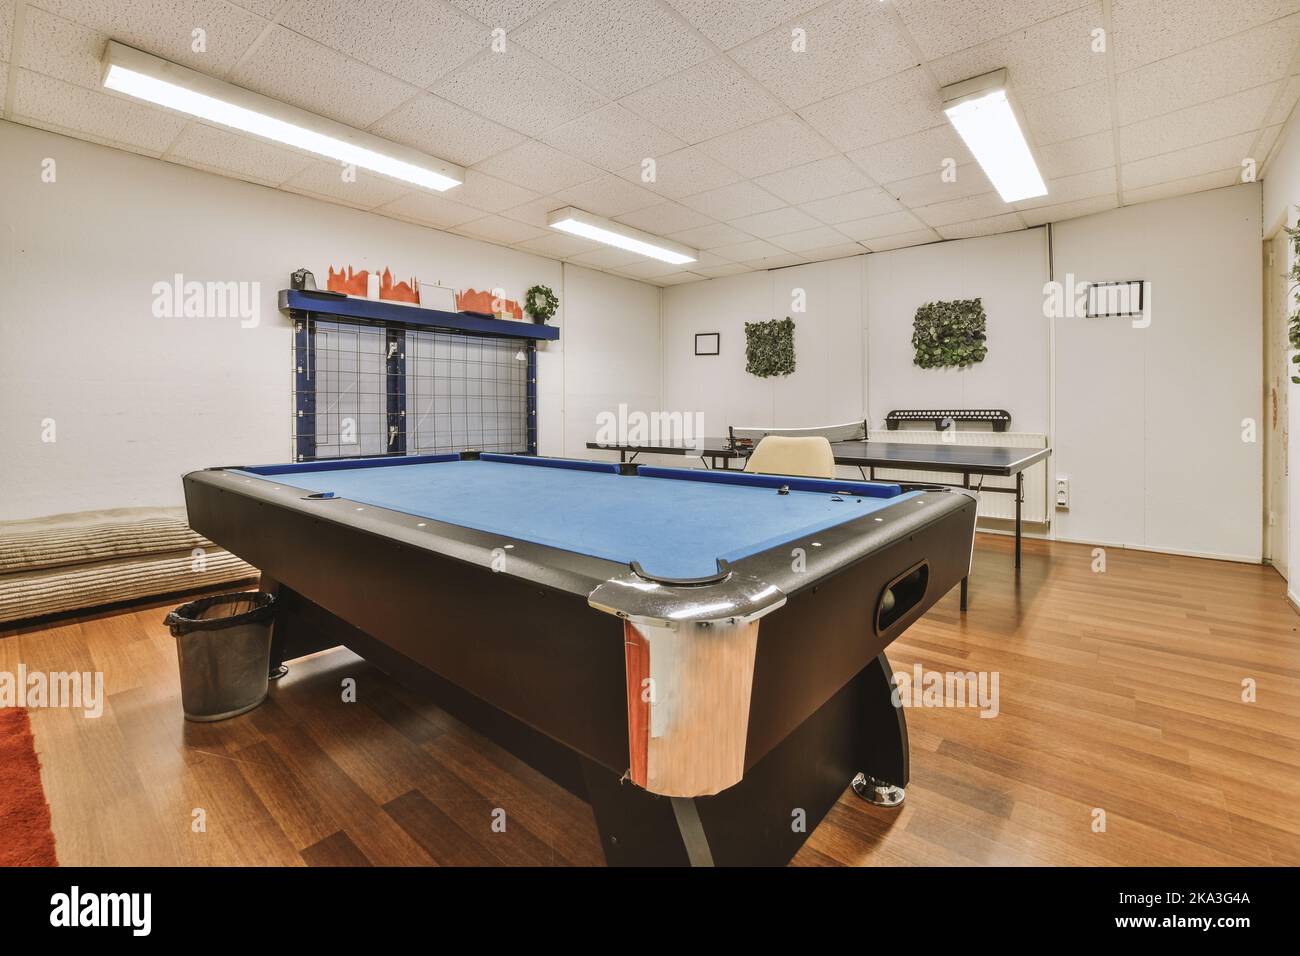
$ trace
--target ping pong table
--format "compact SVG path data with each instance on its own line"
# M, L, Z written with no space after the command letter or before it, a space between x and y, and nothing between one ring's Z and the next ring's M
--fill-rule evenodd
M875 480L877 469L936 472L961 476L961 481L948 484L983 493L1011 494L1015 496L1015 536L1014 563L1017 570L1021 567L1022 514L1025 470L1050 456L1051 448L1022 448L956 444L922 444L855 440L831 443L836 465L856 467L864 479ZM737 462L741 467L753 448L725 438L705 438L701 443L686 443L669 441L644 443L591 441L586 444L587 449L617 452L621 463L633 462L641 454L698 456L707 468L730 469ZM982 479L989 476L1015 478L1014 487L985 486ZM967 607L968 581L964 577L961 582L961 610ZM918 485L935 483L913 482Z

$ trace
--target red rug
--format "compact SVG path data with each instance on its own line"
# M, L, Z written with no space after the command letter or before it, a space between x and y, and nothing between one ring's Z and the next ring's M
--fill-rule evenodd
M0 866L57 866L54 837L51 828L51 819L40 776L40 767L26 710L19 708L0 708Z

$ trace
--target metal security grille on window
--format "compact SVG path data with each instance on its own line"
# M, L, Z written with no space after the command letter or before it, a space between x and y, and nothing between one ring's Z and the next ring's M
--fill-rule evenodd
M316 458L457 452L468 449L508 453L528 453L528 348L515 341L455 333L402 330L364 324L318 321L313 324L312 353L306 375L300 377L308 392L295 396L294 447L305 455L299 432L315 421L312 449ZM404 414L394 415L394 408L404 408Z
M426 454L452 452L467 449L507 453L525 453L528 449L527 420L527 362L518 342L450 333L407 331L406 338L407 428L407 453Z
M315 329L315 450L318 458L383 455L388 449L386 418L385 334L383 329L344 323L317 322Z

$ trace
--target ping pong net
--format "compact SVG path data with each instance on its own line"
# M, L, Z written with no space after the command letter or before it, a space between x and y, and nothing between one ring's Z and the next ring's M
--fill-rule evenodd
M803 428L751 427L729 426L728 446L732 451L752 450L762 438L770 436L791 437L824 437L832 443L847 441L865 441L867 437L867 420L858 420L842 424Z

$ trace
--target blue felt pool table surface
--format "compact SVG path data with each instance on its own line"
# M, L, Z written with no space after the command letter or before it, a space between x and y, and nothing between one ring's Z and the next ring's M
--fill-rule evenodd
M896 484L761 478L768 486L745 484L756 476L701 474L698 470L670 468L642 469L642 475L622 475L610 466L597 471L537 464L548 460L485 455L483 460L445 460L410 462L388 459L384 464L331 462L327 468L249 468L242 472L313 493L327 492L355 502L622 563L638 562L648 574L666 578L695 578L716 574L718 558L734 561L880 510L920 493L901 491ZM784 483L815 488L781 494L774 486Z

